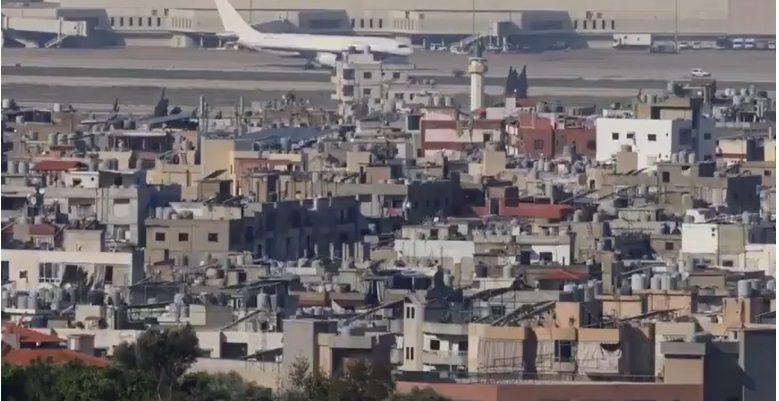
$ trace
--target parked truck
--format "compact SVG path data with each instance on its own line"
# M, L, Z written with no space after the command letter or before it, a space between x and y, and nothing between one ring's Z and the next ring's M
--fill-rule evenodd
M613 48L618 49L628 49L649 50L653 43L653 36L650 34L613 34Z

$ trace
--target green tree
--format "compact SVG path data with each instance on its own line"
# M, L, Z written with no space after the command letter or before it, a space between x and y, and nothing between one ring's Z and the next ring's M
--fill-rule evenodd
M176 329L159 331L149 330L142 334L134 344L122 343L114 350L114 359L117 365L123 368L148 372L155 381L155 390L159 400L163 400L163 393L172 398L181 378L202 353L199 347L199 340L190 324Z
M285 401L384 401L394 393L395 385L391 370L387 364L362 360L357 360L348 364L342 372L337 372L330 377L321 372L314 372L307 361L298 358L292 365L289 376L288 386L276 397L280 400Z
M3 364L2 367L2 401L20 401L27 400L26 393L26 379L25 368L13 365Z
M272 401L272 390L244 382L240 375L234 372L210 374L201 372L187 374L183 377L180 389L188 401Z

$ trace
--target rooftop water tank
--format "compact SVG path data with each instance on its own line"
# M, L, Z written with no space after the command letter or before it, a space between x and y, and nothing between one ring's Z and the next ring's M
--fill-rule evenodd
M751 297L752 289L751 285L749 281L750 280L739 280L737 283L737 296L740 298L749 298Z
M672 289L671 286L672 286L671 282L672 278L669 274L662 274L661 277L661 289L664 291L668 291Z
M633 292L639 292L643 290L644 288L644 280L641 274L634 274L631 276L630 287Z
M651 277L650 282L650 288L654 291L658 291L662 289L662 280L659 275L655 275Z
M508 265L504 266L502 271L504 280L505 279L509 279L513 277L513 272L512 265Z

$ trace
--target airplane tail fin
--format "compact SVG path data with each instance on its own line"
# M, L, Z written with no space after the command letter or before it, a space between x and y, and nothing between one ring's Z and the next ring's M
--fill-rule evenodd
M221 20L225 30L239 36L248 34L255 31L241 16L229 2L228 0L215 0L217 9Z

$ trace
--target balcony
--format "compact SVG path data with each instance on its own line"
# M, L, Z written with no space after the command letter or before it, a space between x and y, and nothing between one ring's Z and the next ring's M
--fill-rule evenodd
M467 351L429 350L424 350L422 354L422 361L424 364L435 365L458 366L467 366Z
M455 336L468 336L468 329L467 324L451 323L441 323L437 322L425 321L422 325L422 330L424 333L433 334Z

